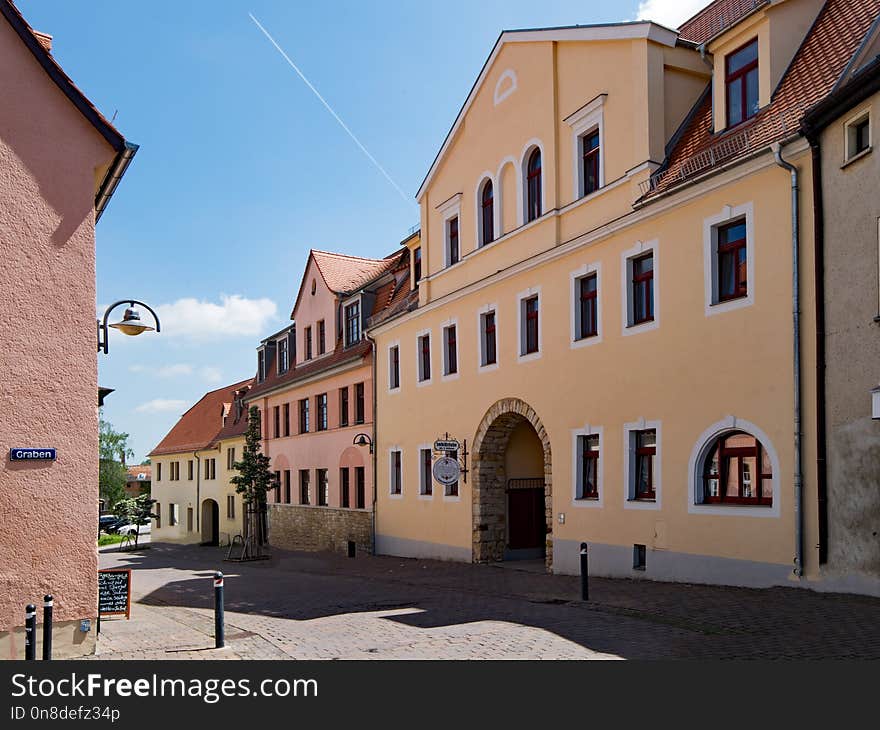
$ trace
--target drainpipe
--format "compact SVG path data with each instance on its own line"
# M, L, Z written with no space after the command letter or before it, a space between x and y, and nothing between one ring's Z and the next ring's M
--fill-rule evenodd
M372 526L371 535L371 554L376 555L376 521L377 499L377 427L377 348L376 341L365 331L365 336L371 344L372 360L372 443L371 451L372 469L372 507L371 522Z
M796 530L795 545L794 576L803 577L803 487L802 462L801 405L800 321L799 316L800 301L799 288L799 183L798 168L783 159L780 144L776 142L772 147L776 164L790 172L791 180L792 237L793 333L794 416L794 480L795 502L795 524Z
M200 526L199 522L200 518L200 473L201 475L200 460L197 451L193 451L193 455L196 461L196 476L197 480L196 489L196 501L197 503L195 507L196 519L196 531L200 534Z

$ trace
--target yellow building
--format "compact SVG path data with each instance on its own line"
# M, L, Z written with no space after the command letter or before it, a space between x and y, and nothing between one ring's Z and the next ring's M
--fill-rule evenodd
M419 190L421 233L403 242L412 250L419 305L372 322L369 334L377 341L376 550L390 554L474 561L543 557L553 572L577 573L581 541L588 543L593 574L760 586L818 577L821 507L815 476L815 307L804 306L793 324L792 310L813 297L812 173L809 146L797 130L804 109L828 93L876 19L880 3L804 0L752 4L720 0L675 31L648 22L502 32ZM445 488L432 477L433 442L447 435L462 442L458 459L465 468L458 483Z
M244 511L240 496L230 480L237 472L232 465L242 457L247 426L247 413L243 400L253 381L249 379L208 393L183 415L171 430L150 454L152 469L152 496L156 501L153 512L160 517L152 522L152 541L185 543L226 544L235 536L244 533Z

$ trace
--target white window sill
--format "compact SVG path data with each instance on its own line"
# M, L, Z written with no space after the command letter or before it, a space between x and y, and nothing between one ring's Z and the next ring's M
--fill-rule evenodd
M444 493L443 500L445 502L460 502L461 498L460 494L458 495L445 495Z
M660 510L661 507L659 501L637 500L628 498L624 504L624 509L645 510Z
M659 319L655 319L650 321L633 325L627 325L623 330L623 336L629 336L639 334L659 328Z
M482 365L478 366L478 373L485 373L494 371L499 369L499 365L496 361L496 363L492 363L487 365ZM880 321L879 317L877 321Z
M517 359L519 363L523 363L533 361L541 358L542 353L539 349L537 352L519 355Z
M570 344L570 349L578 349L602 343L602 336L600 332L599 334L573 340Z
M854 155L848 159L844 162L840 169L844 169L868 155L872 152L873 147L869 146L864 150Z
M422 493L418 495L418 499L424 501L430 501L434 499L433 494L426 494Z
M457 380L459 377L459 371L451 374L444 374L441 378L441 382L445 382Z
M706 308L705 313L707 317L740 309L754 305L754 298L751 291L744 297L740 297L733 299L722 301L716 301Z
M603 507L603 501L601 497L597 499L582 499L574 498L571 503L573 508L592 508L594 509Z
M432 384L432 379L428 378L430 379L422 380L421 380L417 382L417 387L422 387L427 386Z
M390 499L399 500L403 498L403 494L402 493L396 494L394 493L390 493L389 496Z
M780 518L780 513L777 505L779 501L774 499L774 505L770 506L763 505L745 506L738 506L730 505L726 506L715 504L690 504L688 510L689 514L700 514L716 516L735 517L774 518Z

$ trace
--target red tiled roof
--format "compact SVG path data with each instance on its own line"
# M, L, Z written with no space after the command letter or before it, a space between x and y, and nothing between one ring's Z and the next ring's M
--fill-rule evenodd
M236 391L252 383L252 378L208 392L193 406L188 410L150 454L150 456L193 451L208 448L217 441L221 433L225 431L223 422L224 404L233 404ZM230 421L234 420L234 411L227 417L227 426L231 426ZM238 420L245 421L245 417Z
M716 134L712 133L712 116L711 95L707 93L699 102L648 195L664 192L683 180L693 177L696 171L705 172L766 148L771 144L796 135L805 110L829 94L857 51L880 11L880 0L827 0L808 35L795 55L790 66L771 99L771 103L751 120L731 130Z
M354 291L393 267L395 263L395 259L372 259L316 250L312 250L311 254L329 289L336 293L346 293Z
M151 465L147 464L138 465L128 466L126 470L127 474L127 481L151 481ZM138 477L139 473L145 475L144 479L139 480Z
M760 5L765 4L766 0L715 0L694 16L682 24L678 29L680 37L700 44L710 39L719 33L725 28L731 25Z

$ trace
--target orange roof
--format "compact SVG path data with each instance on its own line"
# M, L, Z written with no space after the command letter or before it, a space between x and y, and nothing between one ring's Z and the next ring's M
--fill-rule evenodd
M759 6L765 4L768 0L715 0L677 28L681 37L699 44L709 40Z
M679 138L662 169L655 175L653 187L646 197L666 191L678 183L767 148L772 144L797 135L804 112L831 92L860 46L880 12L880 0L827 0L767 106L748 122L717 134L712 131L711 94L705 93L690 114Z
M127 481L151 481L151 465L147 464L138 465L128 466L126 470L127 474ZM145 475L142 479L138 479L141 474Z
M323 251L312 249L311 254L329 289L336 293L343 293L352 292L380 275L394 266L395 260L387 258L383 259L373 259Z
M208 392L187 411L157 446L150 452L150 456L194 451L207 448L217 442L222 433L225 437L234 420L234 410L230 411L229 407L234 401L236 391L252 383L252 378ZM224 428L223 417L225 411L229 413L227 420L227 428ZM247 420L240 417L239 422Z

